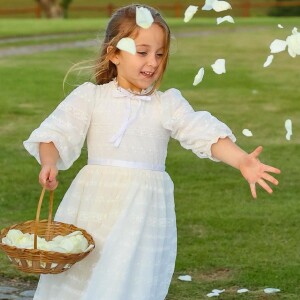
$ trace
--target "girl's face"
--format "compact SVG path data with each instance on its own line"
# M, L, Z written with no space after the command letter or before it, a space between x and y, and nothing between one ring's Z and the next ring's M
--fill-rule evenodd
M136 45L136 54L134 55L130 54L129 52L120 50L111 60L117 66L117 79L119 86L133 91L138 92L151 86L158 78L161 72L164 52L165 51L164 44L164 31L158 24L152 24L150 28L146 29L140 28L137 36L134 40Z

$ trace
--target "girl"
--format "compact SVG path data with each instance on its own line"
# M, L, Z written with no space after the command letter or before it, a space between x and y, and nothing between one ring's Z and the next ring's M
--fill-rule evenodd
M95 78L96 84L86 82L72 92L24 143L25 148L42 164L39 179L40 184L50 190L56 189L58 183L56 179L58 170L68 169L78 157L86 137L88 149L88 162L79 173L64 196L56 215L57 220L85 228L95 238L96 248L87 258L67 271L57 275L42 275L34 299L39 300L135 300L162 300L166 297L174 269L176 253L176 228L173 193L173 184L165 169L168 142L170 137L177 139L184 148L192 150L197 156L222 161L239 170L249 183L252 195L256 198L256 183L271 193L271 189L267 182L277 185L278 181L267 172L281 173L278 169L261 163L258 159L262 146L248 155L234 143L235 139L229 128L207 112L195 112L178 90L172 89L162 92L157 91L165 70L169 54L170 31L168 26L156 10L145 6L152 14L154 21L148 30L136 25L136 5L129 5L118 10L112 17L107 27L101 54L96 66ZM118 49L116 45L123 37L131 37L135 42L137 53L133 54Z

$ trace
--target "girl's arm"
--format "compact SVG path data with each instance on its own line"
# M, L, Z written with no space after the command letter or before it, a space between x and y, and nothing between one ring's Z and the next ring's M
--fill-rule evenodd
M258 158L259 154L261 153L263 148L260 146L256 148L253 152L249 154L240 148L228 138L222 138L224 139L219 139L217 143L213 144L211 148L212 156L221 161L239 170L242 174L244 178L248 181L252 195L255 199L257 197L256 192L256 182L269 193L273 192L271 188L266 181L268 181L276 185L278 184L278 180L277 180L267 172L279 174L280 170L271 166L266 165L260 162Z
M59 153L52 141L49 143L40 143L39 146L39 152L41 164L41 170L39 176L39 183L47 189L52 190L56 189L58 182L56 179L57 173L58 175L58 170L56 165L59 158Z

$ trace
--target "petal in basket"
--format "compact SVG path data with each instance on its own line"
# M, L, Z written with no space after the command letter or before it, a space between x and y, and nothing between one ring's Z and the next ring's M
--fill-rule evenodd
M55 237L50 241L48 241L44 238L37 237L37 249L47 251L53 251L63 253L76 253L85 252L89 250L93 245L88 246L88 241L83 235L81 231L75 231L65 236L59 235ZM17 229L10 229L7 234L3 239L2 237L2 243L10 246L14 246L18 248L30 249L34 249L34 234L24 233Z
M39 220L41 206L45 191L43 188L39 201L35 220L31 220L2 229L0 233L0 247L6 254L11 262L20 270L27 273L44 274L57 274L66 271L74 264L85 258L95 247L95 243L91 235L87 233L84 229L79 228L74 225L55 221L52 218L53 196L53 191L50 191L49 214L47 220Z

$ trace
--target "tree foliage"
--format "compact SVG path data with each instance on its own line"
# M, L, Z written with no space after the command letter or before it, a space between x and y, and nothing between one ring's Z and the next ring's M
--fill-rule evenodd
M300 16L300 6L281 6L280 3L281 2L285 1L283 0L276 0L277 3L278 1L278 6L274 7L269 11L268 15L273 16ZM289 2L295 2L295 1L299 2L300 1L294 0L293 0Z

